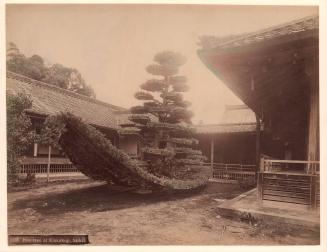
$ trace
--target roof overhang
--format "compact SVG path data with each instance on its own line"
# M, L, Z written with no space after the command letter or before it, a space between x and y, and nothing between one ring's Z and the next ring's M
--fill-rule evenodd
M204 49L198 50L198 55L205 65L226 85L248 106L255 112L260 115L262 106L269 107L281 107L287 105L283 102L288 101L290 96L300 99L306 91L307 81L308 77L306 73L307 66L318 60L319 52L319 29L318 27L307 30L290 31L284 35L276 36L272 38L265 38L259 39L260 33L255 35L254 41L247 41L246 38L237 39L214 48Z
M256 124L254 123L247 123L245 124L222 124L196 125L196 134L199 135L214 135L229 134L254 133L256 132ZM264 130L262 126L261 131Z

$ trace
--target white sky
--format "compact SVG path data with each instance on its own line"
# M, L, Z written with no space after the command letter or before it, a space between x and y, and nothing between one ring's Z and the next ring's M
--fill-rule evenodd
M180 69L180 74L187 76L191 90L184 96L193 104L191 108L195 115L192 122L197 123L201 120L205 123L218 123L226 104L237 104L242 103L218 78L205 67L196 54L198 38L201 35L213 35L222 36L253 31L307 16L317 14L318 9L314 7L242 6L200 5L40 5L7 5L6 13L7 25L7 42L11 41L15 43L25 55L30 56L36 53L52 63L59 63L79 70L88 84L92 86L99 100L128 108L139 102L133 97L140 84L153 76L146 73L145 67L152 62L153 56L158 52L165 50L172 50L182 53L188 58L188 62Z

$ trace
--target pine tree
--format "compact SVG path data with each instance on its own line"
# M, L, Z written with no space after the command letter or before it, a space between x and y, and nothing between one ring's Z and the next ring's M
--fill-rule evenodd
M163 188L173 190L189 190L205 185L212 173L210 168L202 164L205 159L200 150L195 149L198 141L193 138L194 130L191 124L192 113L188 109L190 103L184 100L182 93L188 90L185 77L178 75L178 70L186 61L182 54L166 51L156 55L153 60L157 63L147 66L147 71L151 74L160 76L158 78L149 80L140 86L142 90L136 93L135 97L144 102L142 106L131 107L132 114L130 117L131 123L126 123L125 128L119 129L118 134L138 134L142 142L140 157L134 158L115 146L100 132L92 126L84 122L79 118L69 113L63 113L49 120L45 133L46 140L60 145L65 153L79 170L89 177L98 180L103 180L123 186L139 186L149 188Z
M191 126L191 122L192 112L188 109L190 102L184 100L182 93L189 91L189 86L186 84L187 80L185 76L178 75L179 67L186 63L185 57L181 54L169 51L164 51L155 55L154 59L155 63L148 66L145 70L149 73L161 77L148 80L139 87L142 89L135 94L135 98L144 102L142 106L136 106L131 108L132 115L130 119L140 131L143 140L142 159L148 163L150 171L158 175L162 175L174 178L188 178L192 179L193 170L198 170L205 159L200 150L194 149L198 143L196 139L192 137L194 130ZM154 117L156 121L150 119Z

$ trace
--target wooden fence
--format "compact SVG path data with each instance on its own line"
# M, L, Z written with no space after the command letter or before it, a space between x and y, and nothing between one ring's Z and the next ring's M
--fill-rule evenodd
M255 172L256 166L254 165L237 164L211 163L207 163L205 164L209 166L213 166L213 178L216 179L227 182L234 182L239 180L254 179L255 177Z
M315 209L320 206L320 190L319 161L308 161L286 160L270 160L262 159L258 176L258 198L261 200L265 200L306 205L311 209Z
M20 169L19 172L20 173L31 173L38 174L47 173L47 164L22 164ZM50 173L66 173L79 172L70 162L69 164L65 163L67 164L50 164Z

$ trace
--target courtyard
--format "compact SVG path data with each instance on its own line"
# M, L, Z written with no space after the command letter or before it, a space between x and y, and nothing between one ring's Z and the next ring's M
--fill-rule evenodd
M246 220L242 221L235 221L224 218L217 212L217 206L229 199L234 198L245 191L236 184L227 184L211 182L204 188L191 192L170 193L164 192L143 193L135 190L123 188L87 179L73 179L66 181L53 181L47 186L40 182L30 186L17 187L9 190L8 195L8 234L89 234L90 245L285 245L289 244L304 245L319 244L319 234L313 230L302 230L290 227L280 228Z

